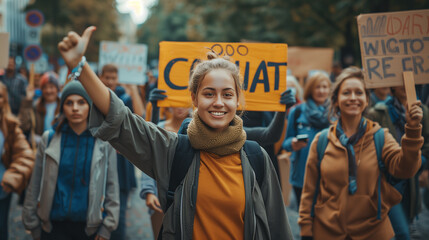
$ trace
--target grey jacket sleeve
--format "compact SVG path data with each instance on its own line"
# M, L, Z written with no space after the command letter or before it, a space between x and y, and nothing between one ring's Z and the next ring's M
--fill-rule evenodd
M41 188L41 181L43 173L43 159L48 137L49 132L48 131L43 134L42 141L39 143L36 158L35 163L29 185L28 186L24 202L22 215L22 219L24 227L31 232L33 239L40 238L41 234L41 222L37 214L37 207L39 199L38 199Z
M284 203L280 186L275 169L269 156L263 148L261 147L265 157L265 177L260 188L265 207L271 239L288 239L293 240L293 238Z
M167 191L171 166L178 141L177 134L162 129L151 123L145 121L143 118L132 113L114 93L110 90L110 107L107 115L103 116L93 104L91 110L89 124L89 129L94 136L108 142L138 168L154 179L158 182L159 195L160 201Z
M108 146L108 161L106 181L106 191L104 205L104 210L107 215L103 218L103 222L98 231L98 235L106 239L110 239L111 232L115 230L118 226L119 218L120 205L118 177L117 168L117 156L116 152L113 147L111 147L109 143Z
M244 131L245 130L247 135L247 139L255 141L259 144L264 146L276 143L281 137L283 131L285 120L285 118L286 112L276 112L274 117L269 126L267 127L244 127Z
M155 195L157 195L156 182L155 180L144 173L143 172L140 181L141 179L141 184L140 197L145 200L146 200L146 198L147 194L151 193Z

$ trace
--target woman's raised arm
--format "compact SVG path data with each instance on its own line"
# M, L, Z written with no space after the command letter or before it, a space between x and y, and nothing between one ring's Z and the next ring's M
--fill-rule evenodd
M81 36L74 32L69 32L67 36L58 44L58 48L66 64L70 70L74 69L81 61L85 53L88 44L92 34L95 30L97 29L93 26L87 28ZM103 115L107 115L110 105L110 94L107 87L105 87L98 77L92 70L85 61L79 79L95 105Z

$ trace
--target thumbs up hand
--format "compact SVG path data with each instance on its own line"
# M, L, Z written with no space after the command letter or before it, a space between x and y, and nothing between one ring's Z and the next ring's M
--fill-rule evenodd
M81 59L84 55L93 32L96 30L96 27L92 26L87 28L80 37L76 32L69 32L67 36L63 38L63 40L58 44L58 48L65 62L69 69L72 69L77 66Z

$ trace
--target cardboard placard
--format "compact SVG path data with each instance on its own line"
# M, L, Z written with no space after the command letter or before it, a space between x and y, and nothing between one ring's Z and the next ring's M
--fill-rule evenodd
M410 11L368 14L362 14L357 17L362 61L367 88L373 88L399 86L403 86L402 73L406 71L412 71L414 75L415 83L420 84L429 83L429 10L419 10L415 11Z
M147 45L143 44L128 44L115 42L103 41L100 44L99 63L99 67L100 73L102 68L106 64L114 64L118 67L119 73L118 71L119 82L129 84L144 85L146 81L145 75L147 66L147 56L148 50Z
M411 109L411 105L417 101L415 85L414 79L413 72L409 71L403 73L403 77L405 89L407 97L407 101L408 109Z
M245 110L254 111L285 111L285 106L279 103L281 94L286 88L287 56L287 44L247 43L194 42L160 42L159 75L158 88L166 90L167 100L159 101L158 105L162 107L191 107L191 95L188 89L188 85L190 76L190 72L198 59L206 59L206 54L212 49L221 56L226 55L230 56L232 62L239 66L241 75L243 78L243 85L245 100Z
M288 67L291 71L293 76L301 79L307 77L309 70L323 70L330 74L332 69L333 62L334 50L330 48L301 47L288 47Z
M0 49L1 47L0 56L0 69L5 68L7 67L9 59L9 33L5 32L0 32Z

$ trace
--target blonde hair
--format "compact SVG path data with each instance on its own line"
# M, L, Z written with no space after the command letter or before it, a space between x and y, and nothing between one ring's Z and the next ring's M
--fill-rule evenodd
M366 89L366 85L364 81L364 76L362 70L357 67L353 66L347 68L343 70L339 76L337 77L333 88L330 95L330 99L329 114L330 118L335 117L333 118L338 118L340 110L338 106L335 105L338 103L338 96L339 90L342 84L347 80L351 78L355 78L359 80L362 84L364 88L367 100L369 104L369 101L370 93L368 89ZM365 113L366 109L366 107L364 111Z
M296 90L296 96L301 102L303 99L303 90L301 86L296 78L297 77L291 76L293 75L288 75L287 78L287 88L292 87L294 87ZM292 86L288 85L290 84L294 85Z
M243 100L242 94L241 79L239 69L235 64L230 61L228 56L221 57L212 51L207 53L207 60L200 61L192 71L191 73L189 85L189 90L192 94L197 95L198 90L201 83L205 76L210 72L217 69L222 69L228 71L231 75L234 81L239 102Z
M331 84L331 82L328 76L325 74L321 72L318 72L314 74L307 80L304 91L304 100L307 101L312 97L313 90L315 89L318 84L324 81L327 81L330 88Z

